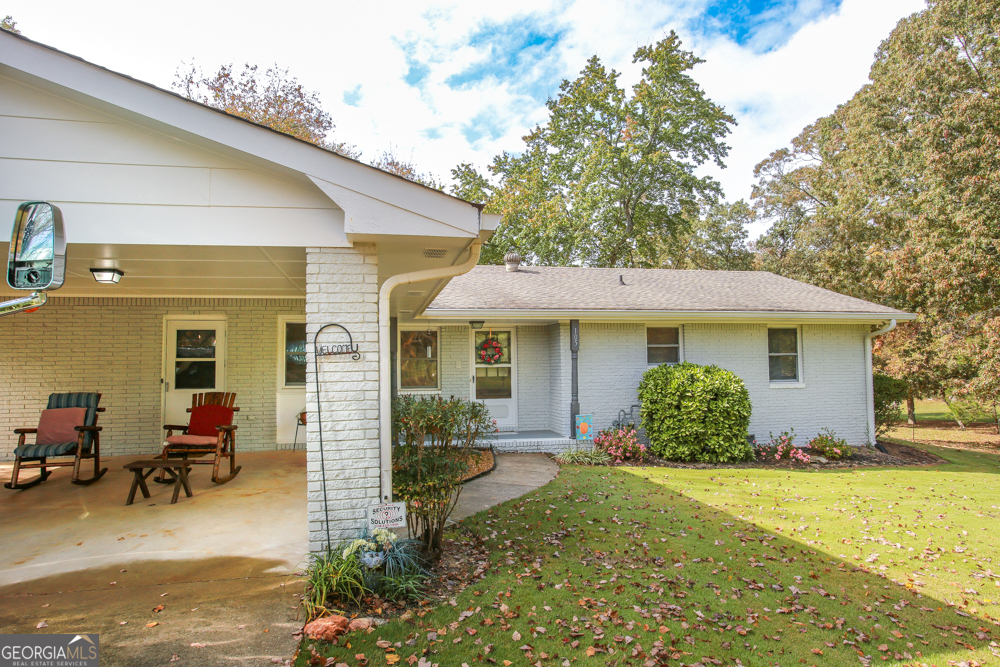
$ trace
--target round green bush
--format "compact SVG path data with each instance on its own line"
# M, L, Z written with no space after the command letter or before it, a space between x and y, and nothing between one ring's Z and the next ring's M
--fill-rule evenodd
M673 461L720 463L753 459L753 450L747 439L751 410L749 395L742 380L732 372L715 366L702 366L686 362L676 365L661 365L647 370L639 386L642 422L653 452L660 457Z

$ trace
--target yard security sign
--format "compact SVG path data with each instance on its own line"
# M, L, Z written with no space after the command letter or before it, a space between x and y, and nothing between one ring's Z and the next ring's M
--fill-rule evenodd
M370 531L379 528L388 529L406 527L406 502L398 502L371 506L369 506L368 517L368 527Z

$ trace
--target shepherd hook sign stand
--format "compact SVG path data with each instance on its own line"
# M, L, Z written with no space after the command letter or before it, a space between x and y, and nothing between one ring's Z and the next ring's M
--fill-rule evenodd
M348 355L354 360L359 360L361 356L358 345L354 343L352 335L343 325L332 323L321 326L314 338L314 371L316 388L317 408L317 418L322 482L323 491L325 526L327 538L327 550L331 550L332 544L329 523L329 511L327 495L327 485L325 471L325 464L321 402L321 390L318 359L322 356L341 356ZM342 330L347 336L348 340L347 344L334 344L319 346L319 339L323 331L332 327L336 327ZM308 432L306 436L308 442Z

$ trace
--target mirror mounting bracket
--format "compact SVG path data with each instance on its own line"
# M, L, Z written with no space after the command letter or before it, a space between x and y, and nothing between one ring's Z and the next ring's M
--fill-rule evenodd
M19 312L31 312L44 305L47 301L47 295L43 292L35 292L28 296L2 302L0 302L0 316L10 315Z

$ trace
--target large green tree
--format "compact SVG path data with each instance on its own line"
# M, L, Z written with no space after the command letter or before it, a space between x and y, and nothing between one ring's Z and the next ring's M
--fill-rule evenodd
M684 232L706 202L714 201L721 190L714 179L696 173L699 166L712 161L721 166L728 149L723 140L735 120L707 97L688 73L700 60L682 48L680 40L672 31L665 39L635 51L633 62L642 64L641 78L628 92L618 85L619 73L604 66L597 56L592 57L576 80L562 82L558 96L548 101L549 120L526 136L524 150L518 154L506 152L496 158L489 169L499 182L494 190L466 164L456 168L457 192L490 193L489 208L505 217L482 261L499 262L506 251L514 248L532 262L556 265L575 264L616 267L660 267L666 237Z
M789 149L776 152L758 166L758 184L754 197L758 214L772 218L772 228L757 244L758 266L920 314L918 325L891 333L882 349L885 364L911 380L915 392L975 391L993 397L1000 386L996 333L1000 330L1000 206L1000 23L1000 0L930 0L927 9L902 20L877 51L868 84L830 116L805 129Z

